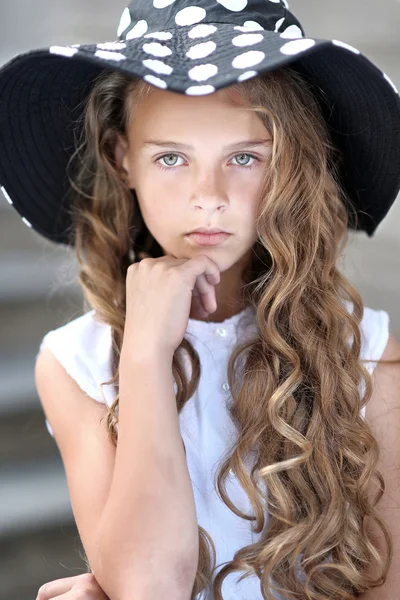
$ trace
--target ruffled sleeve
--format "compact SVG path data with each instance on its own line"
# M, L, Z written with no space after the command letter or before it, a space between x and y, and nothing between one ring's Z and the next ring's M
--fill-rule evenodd
M47 346L67 372L76 382L86 395L101 403L111 405L116 395L114 385L107 385L101 386L100 384L111 379L111 352L112 346L110 326L97 320L95 316L95 311L90 311L61 327L46 333L40 345L40 350ZM53 435L50 425L46 418L46 426L50 434Z

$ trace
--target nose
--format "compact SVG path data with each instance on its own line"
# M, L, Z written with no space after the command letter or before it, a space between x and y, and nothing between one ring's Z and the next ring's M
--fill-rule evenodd
M228 203L228 198L226 182L223 174L219 172L214 168L206 168L201 170L197 175L192 196L192 204L197 208L211 213L215 210L225 209Z

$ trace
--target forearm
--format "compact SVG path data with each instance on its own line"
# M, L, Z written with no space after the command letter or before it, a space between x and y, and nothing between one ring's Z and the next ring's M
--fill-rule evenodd
M198 560L198 527L193 492L180 432L172 374L172 362L160 357L142 361L124 356L120 365L118 442L112 483L99 528L98 541L100 564L95 566L96 578L111 600L167 598L188 600L193 586Z

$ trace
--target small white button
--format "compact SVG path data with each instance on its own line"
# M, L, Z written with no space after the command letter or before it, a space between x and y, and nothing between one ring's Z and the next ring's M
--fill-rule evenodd
M225 337L227 334L227 332L225 328L217 328L216 330L216 334L221 337Z
M223 387L221 388L225 391L229 391L230 389L230 387L228 383L226 382L224 382L221 387Z

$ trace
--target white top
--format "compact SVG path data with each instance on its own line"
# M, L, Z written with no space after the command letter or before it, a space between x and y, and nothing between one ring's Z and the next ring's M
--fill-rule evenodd
M186 403L179 416L180 430L186 449L187 464L193 486L198 522L212 537L216 546L218 567L232 559L235 552L242 547L259 540L260 535L252 532L251 523L236 516L221 500L215 485L215 478L221 459L225 457L235 436L236 428L231 420L226 404L230 397L227 375L227 363L232 350L238 341L257 333L254 308L248 307L243 311L220 323L207 322L189 319L185 336L198 352L201 362L201 375L197 391ZM95 311L91 311L50 332L44 338L39 348L48 347L70 375L87 395L99 402L105 402L110 406L116 395L112 385L100 387L100 383L111 379L111 327L95 319ZM387 343L389 334L389 317L387 312L366 307L361 325L362 343L361 357L379 361ZM224 600L262 600L259 583L255 575L236 583L241 573L233 573L224 580L222 591ZM227 483L227 491L234 504L248 514L254 514L248 498L232 473ZM371 374L377 363L364 363ZM53 436L51 428L46 418L47 431ZM365 419L365 408L360 411Z

